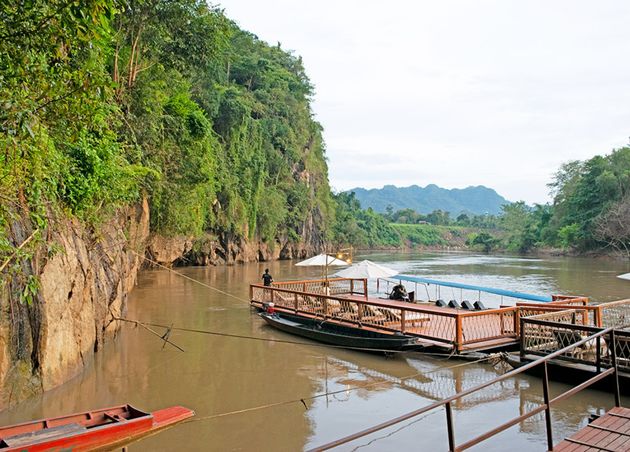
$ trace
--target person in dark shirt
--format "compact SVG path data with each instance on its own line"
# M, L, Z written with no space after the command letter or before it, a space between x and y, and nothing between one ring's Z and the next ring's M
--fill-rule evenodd
M264 286L271 286L273 279L272 275L269 273L269 269L265 269L265 273L262 276Z
M409 301L409 297L406 290L405 286L401 284L397 284L399 285L394 286L391 293L389 298L393 300L405 301Z

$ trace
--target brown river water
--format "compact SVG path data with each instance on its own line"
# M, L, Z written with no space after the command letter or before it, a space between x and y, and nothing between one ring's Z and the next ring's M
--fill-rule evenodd
M493 378L507 370L503 366L408 354L392 358L331 348L259 341L173 330L171 340L186 350L182 352L166 345L145 330L126 324L115 342L108 344L83 374L60 387L0 414L0 425L126 403L149 411L172 405L184 405L197 411L195 419L130 445L129 451L298 451L330 441L411 411ZM269 267L276 280L317 277L320 269L295 267L292 261L219 267L189 267L176 270L234 296L230 297L164 270L142 271L129 301L128 318L180 327L259 337L305 341L274 330L251 312L247 302L249 282L258 282L265 267ZM614 276L630 271L630 263L610 260L581 258L530 258L430 252L424 253L372 253L369 258L405 273L539 294L557 293L589 296L597 302L630 297L630 283ZM543 398L540 379L523 376L493 386L461 400L454 407L457 444L465 441L537 406ZM344 451L447 450L445 410L440 409L337 448ZM612 407L613 397L608 393L586 390L553 408L554 442L558 442L587 423L588 414ZM472 449L494 451L546 450L545 422L542 413L517 425ZM568 388L557 383L552 386L552 395ZM337 390L337 394L311 399L316 395ZM298 400L304 397L307 408Z

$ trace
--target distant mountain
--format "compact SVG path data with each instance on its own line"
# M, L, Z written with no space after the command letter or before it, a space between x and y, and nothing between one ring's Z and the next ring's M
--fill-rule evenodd
M363 208L372 207L374 211L385 213L388 205L392 206L394 211L406 208L410 208L420 213L426 214L438 209L450 212L453 217L461 213L480 214L500 214L501 206L509 202L494 190L484 186L472 186L462 189L447 189L431 184L423 188L416 185L401 188L391 185L387 185L380 189L366 189L358 187L347 191L355 193Z

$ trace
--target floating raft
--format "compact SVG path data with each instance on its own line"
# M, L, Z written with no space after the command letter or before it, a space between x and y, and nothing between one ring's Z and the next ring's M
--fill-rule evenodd
M299 317L304 322L318 321L355 331L357 335L367 331L383 334L413 336L425 350L432 349L463 354L478 351L484 352L515 348L519 342L521 316L566 309L570 303L579 308L588 303L587 298L554 295L549 297L527 294L453 283L454 287L490 291L494 293L530 300L552 300L547 303L529 303L534 306L513 306L485 309L459 309L434 305L435 300L430 303L413 303L373 298L368 295L367 278L333 278L329 279L274 282L272 286L250 285L250 295L251 305L262 310L266 304L273 303L277 313ZM445 286L445 282L405 276L407 281L424 284L435 283Z

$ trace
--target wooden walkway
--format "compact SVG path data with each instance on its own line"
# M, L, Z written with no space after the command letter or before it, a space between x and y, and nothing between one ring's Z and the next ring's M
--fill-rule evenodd
M554 447L554 451L571 452L624 451L630 451L630 408L615 407L572 436L566 439Z

